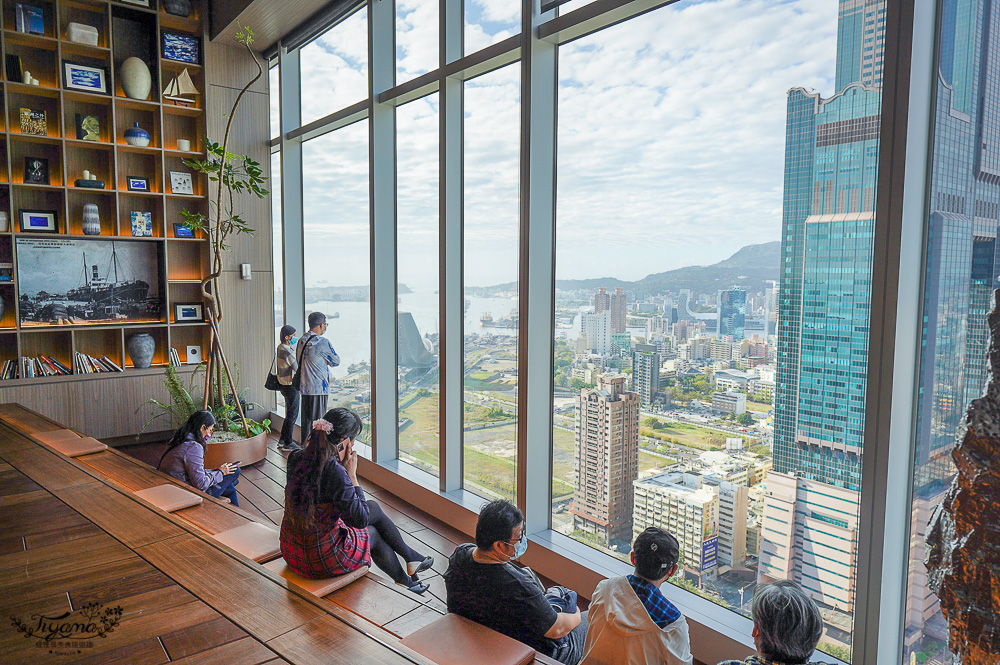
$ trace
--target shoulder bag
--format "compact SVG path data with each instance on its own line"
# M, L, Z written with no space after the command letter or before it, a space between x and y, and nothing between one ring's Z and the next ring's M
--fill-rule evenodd
M272 363L271 369L267 375L264 385L265 389L272 391L276 391L280 390L281 385L275 372L276 360L276 350Z

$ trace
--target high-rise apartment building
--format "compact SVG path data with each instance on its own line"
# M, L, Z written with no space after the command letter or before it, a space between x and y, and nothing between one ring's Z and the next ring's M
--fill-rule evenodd
M660 380L660 355L655 345L645 344L636 344L633 353L632 379L634 390L638 393L641 405L646 408L653 403L659 390Z
M627 304L625 294L622 288L616 287L614 293L609 293L606 288L601 287L594 296L594 309L595 313L600 313L606 311L610 312L611 333L624 333L626 329Z
M793 579L817 600L847 612L853 608L854 538L860 482L866 376L877 158L881 100L882 52L885 22L885 0L840 0L835 94L829 98L798 88L788 91L780 285L777 295L778 311L773 450L774 472L768 476L761 536L759 580ZM831 507L834 502L838 512L817 510L815 506Z
M573 530L596 534L608 545L632 542L633 495L632 484L638 475L639 429L639 395L626 390L626 377L622 375L602 375L597 378L597 386L593 389L582 389L575 400L574 462L576 473L574 497L569 509L573 517Z
M723 481L719 486L719 513L718 558L720 565L737 566L742 566L747 555L747 532L749 497L749 488L744 484L739 484Z
M611 351L611 316L608 310L600 312L581 314L581 328L582 336L586 338L586 348L591 354L608 355Z
M715 580L718 564L719 520L719 498L715 489L704 485L701 474L694 472L668 472L639 480L634 483L635 501L633 530L636 536L648 527L658 527L670 531L679 541L681 553L681 566L687 575L698 579Z
M728 337L730 341L738 343L744 339L746 323L747 295L745 291L738 289L720 290L718 294L717 321L717 330L719 338Z

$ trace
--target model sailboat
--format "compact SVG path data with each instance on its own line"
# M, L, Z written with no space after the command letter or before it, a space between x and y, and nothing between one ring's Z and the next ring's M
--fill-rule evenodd
M186 106L192 106L196 101L185 96L190 95L196 95L200 94L195 85L186 67L177 77L169 81L164 91L163 98L172 102L177 105Z

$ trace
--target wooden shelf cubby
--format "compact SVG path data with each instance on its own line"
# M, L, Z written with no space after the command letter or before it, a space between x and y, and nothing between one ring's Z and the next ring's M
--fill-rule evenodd
M164 30L188 34L206 40L205 0L196 0L190 17L167 15L155 1L150 8L107 0L30 0L29 5L42 8L44 28L41 35L17 31L16 6L21 0L0 0L0 51L4 61L0 90L0 208L9 215L9 229L0 233L0 264L13 264L12 281L0 281L0 299L5 304L0 319L0 362L46 355L73 369L77 352L99 358L105 356L129 373L153 374L168 363L171 346L185 363L187 346L206 346L208 339L208 324L173 321L172 303L201 301L199 281L208 270L209 245L203 233L191 238L175 237L174 223L183 223L182 210L208 213L207 182L183 164L183 158L204 157L206 125L203 94L191 108L160 102L164 84L186 68L200 91L205 92L204 63L192 65L161 59L161 35ZM17 278L18 243L60 239L83 243L92 239L155 247L160 269L155 291L161 304L159 318L148 310L142 321L121 320L108 314L91 322L93 308L64 322L39 323L24 317L38 293L32 293L24 303ZM153 86L147 100L128 99L119 76L123 62L137 56L149 66ZM105 70L106 92L68 89L62 76L66 61ZM135 369L127 350L128 338L143 331L153 336L157 346L151 369ZM56 233L21 232L20 211L53 211L56 216ZM0 386L121 376L117 371L76 376L18 377ZM25 160L32 158L48 160L48 184L25 183ZM97 29L97 45L69 41L69 23L87 24ZM193 174L193 195L171 193L169 171L184 171ZM150 212L152 227L151 237L132 237L131 212ZM88 204L96 204L101 224L99 236L83 234L83 209ZM151 135L148 147L127 145L123 132L137 123ZM45 112L44 127L22 132L21 109ZM104 189L75 186L85 170L106 183ZM21 78L7 76L7 55L20 58ZM78 118L95 117L97 130L78 133ZM147 179L148 191L128 190L129 176ZM107 260L97 245L86 264ZM178 138L190 140L191 151L178 151ZM39 85L24 84L23 72L30 72Z

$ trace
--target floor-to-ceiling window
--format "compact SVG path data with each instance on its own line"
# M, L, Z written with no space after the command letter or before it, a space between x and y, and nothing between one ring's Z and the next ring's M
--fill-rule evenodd
M439 477L405 476L472 506L498 495L527 503L534 541L572 562L620 574L636 531L651 524L672 530L683 545L681 572L667 593L685 607L715 606L723 625L746 625L718 605L745 614L757 583L791 577L820 603L826 625L821 649L841 659L874 662L873 647L855 644L854 614L878 589L856 575L866 556L861 518L865 409L871 402L867 371L873 352L868 338L876 225L877 175L887 3L740 0L614 4L572 0L524 27L521 2L398 2L394 14L366 5L288 56L301 71L300 130L286 126L285 144L301 152L302 216L304 253L302 265L282 267L305 284L306 309L338 314L327 333L344 362L332 372L331 405L344 404L370 418L372 374L398 392L395 418L379 416L375 445L398 443L398 460ZM926 339L917 425L913 558L929 512L951 478L945 459L957 417L985 379L981 364L992 242L986 219L996 211L981 177L973 193L950 181L934 194L926 256L949 256L963 265L928 274ZM906 651L919 661L939 655L944 627L930 594L907 605ZM372 256L386 257L385 210L395 210L396 299L370 291ZM554 261L538 261L532 202L554 195ZM541 504L522 484L529 473L518 454L551 444L551 471ZM972 50L948 46L947 88L967 103L982 96L957 84ZM531 316L530 285L552 284L552 318ZM540 391L527 360L551 353L552 387ZM394 104L395 132L370 132L367 116ZM951 106L948 123L975 122L977 111ZM532 127L549 104L557 140L546 146L545 120ZM552 192L539 192L539 164L555 175ZM395 174L395 199L383 200L385 173ZM944 2L942 24L980 14L952 12ZM290 151L285 176L299 174L299 155ZM541 47L529 60L525 47L556 45L555 63ZM523 412L526 394L529 414L552 411L545 427ZM980 18L957 22L963 30L986 30ZM951 319L964 305L971 313L961 325ZM954 44L992 43L966 35ZM922 572L915 562L909 573L915 586Z
M330 368L329 408L340 406L351 408L360 414L366 423L370 422L371 390L371 308L370 287L371 277L369 199L369 130L367 121L361 121L302 143L303 187L304 276L306 315L314 311L325 313L328 325L325 334L340 357L340 366ZM369 436L367 428L360 438L367 443Z
M463 440L465 489L481 496L513 498L516 481L518 358L518 266L519 226L518 201L519 137L519 70L514 64L465 83L464 168L464 278L465 294Z
M396 230L398 294L397 327L397 345L399 412L398 431L400 458L437 476L439 467L440 419L440 388L439 225L438 192L439 171L438 146L439 123L437 95L431 95L396 108L397 194L397 226Z

